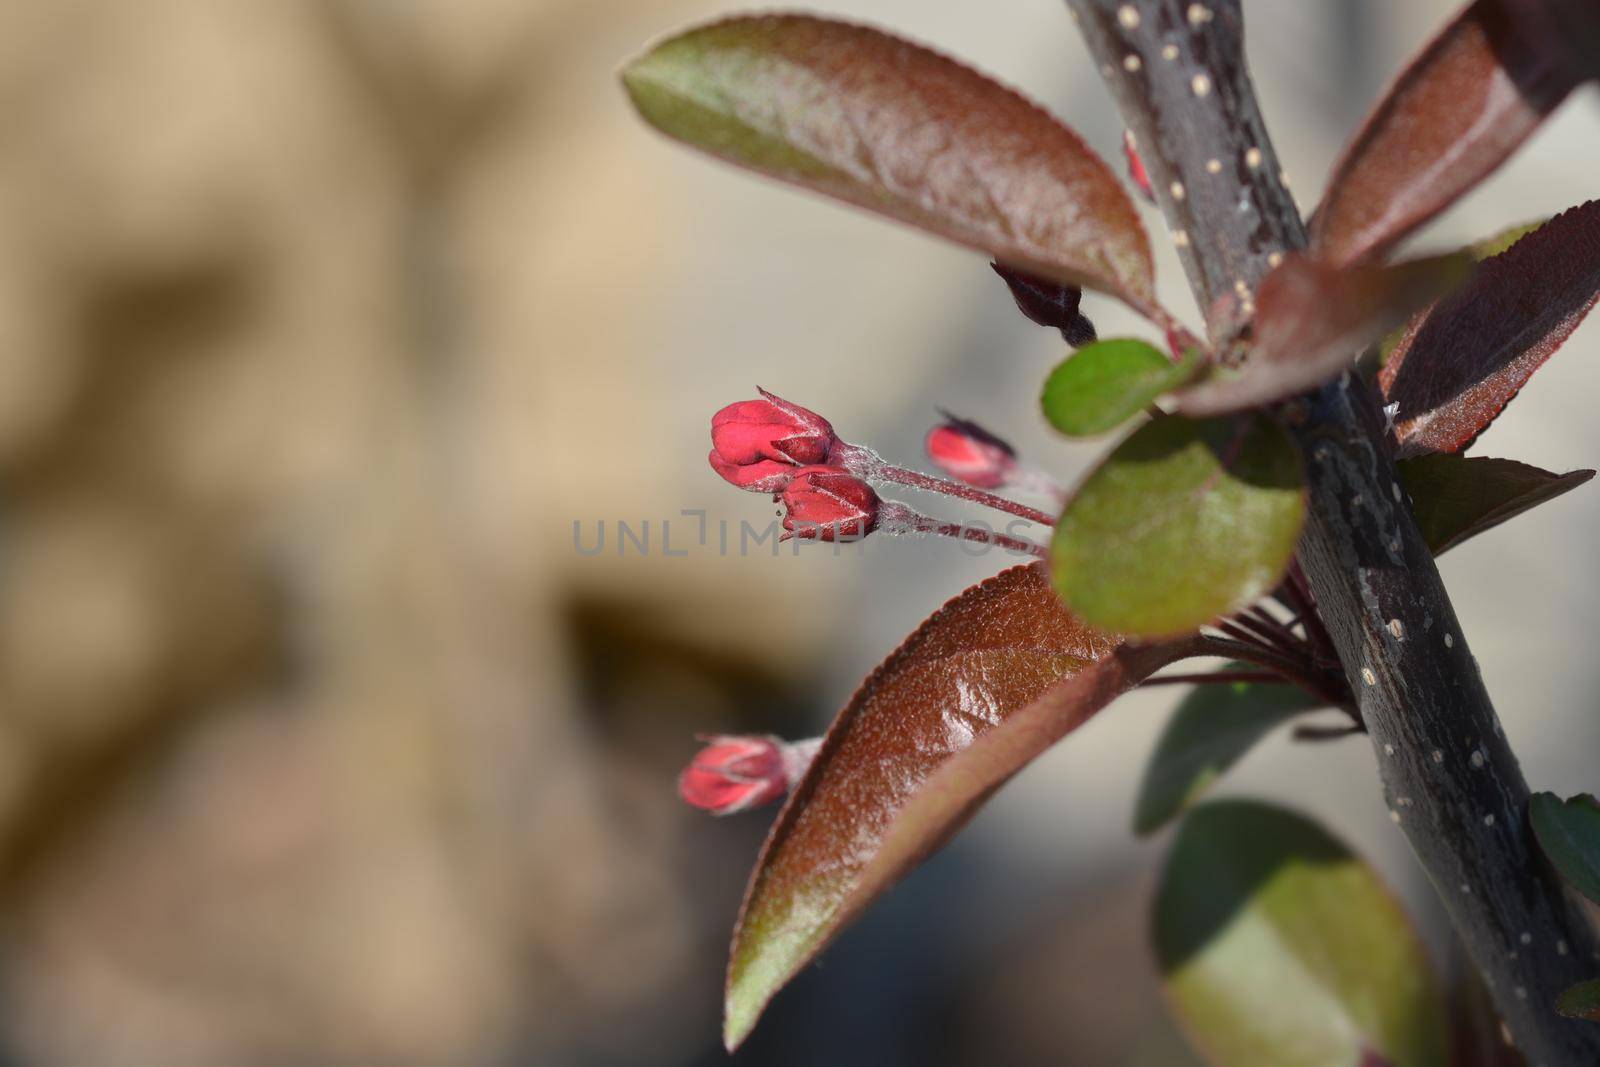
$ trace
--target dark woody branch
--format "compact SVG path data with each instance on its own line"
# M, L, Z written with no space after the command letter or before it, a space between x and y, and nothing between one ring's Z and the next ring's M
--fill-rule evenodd
M1560 1018L1552 1009L1557 996L1570 985L1600 973L1600 950L1593 929L1544 863L1527 824L1528 788L1500 725L1428 548L1420 535L1385 442L1384 422L1371 390L1352 373L1276 411L1304 452L1310 508L1299 557L1373 742L1392 817L1407 836L1490 989L1515 1042L1534 1067L1600 1063L1600 1025ZM1213 337L1226 336L1249 318L1256 286L1284 253L1305 247L1306 231L1260 116L1243 55L1242 18L1237 0L1190 3L1183 0L1067 0L1135 138Z

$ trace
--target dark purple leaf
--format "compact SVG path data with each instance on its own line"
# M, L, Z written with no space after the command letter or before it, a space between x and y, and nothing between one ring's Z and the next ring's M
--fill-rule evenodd
M1412 501L1417 522L1431 551L1436 556L1472 537L1586 483L1596 474L1593 470L1577 470L1560 475L1508 459L1435 455L1402 460L1397 467Z
M1483 432L1532 375L1576 329L1600 296L1600 201L1592 201L1561 214L1519 240L1507 250L1478 264L1466 284L1412 322L1378 377L1388 403L1399 404L1394 426L1404 454L1461 451Z
M1129 646L1098 634L1068 614L1053 593L1042 564L1013 568L964 592L921 625L866 681L835 721L808 773L777 819L753 874L731 948L724 1039L731 1049L742 1042L773 995L888 887L944 843L991 794L1020 768L1130 687L1186 653L1190 642Z
M1503 163L1577 84L1563 58L1530 41L1498 0L1477 0L1458 15L1404 71L1377 104L1336 165L1325 197L1312 223L1313 249L1333 263L1346 264L1379 256L1421 224L1438 214Z
M1177 394L1179 411L1198 418L1254 407L1301 393L1331 378L1351 365L1366 347L1405 322L1411 313L1448 290L1465 274L1467 259L1458 255L1431 257L1388 266L1364 265L1336 268L1303 253L1288 257L1261 283L1253 339L1241 366L1219 368L1207 378Z

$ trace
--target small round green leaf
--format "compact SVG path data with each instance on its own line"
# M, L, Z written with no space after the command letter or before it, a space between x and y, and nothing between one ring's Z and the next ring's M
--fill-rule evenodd
M1441 1067L1446 1061L1446 1013L1428 959L1406 916L1373 871L1317 825L1289 811L1258 803L1233 801L1202 804L1186 816L1164 871L1156 902L1155 931L1157 955L1172 1008L1183 1021L1185 1031L1215 1067L1320 1067L1380 1063L1398 1067Z
M1596 1022L1600 1022L1600 979L1579 984L1570 988L1559 997L1556 1004L1556 1010L1564 1016Z
M1051 546L1055 589L1075 614L1095 627L1128 635L1161 636L1191 631L1270 592L1291 562L1304 519L1305 501L1299 454L1283 431L1261 415L1248 415L1210 420L1162 417L1147 423L1117 446L1080 486L1061 517Z
M1059 364L1045 381L1041 402L1046 418L1056 430L1069 436L1090 436L1108 432L1140 413L1159 397L1192 379L1196 362L1189 358L1175 364L1166 354L1146 342L1134 339L1108 339L1087 345Z
M1138 792L1133 831L1143 837L1159 829L1187 807L1272 730L1298 716L1322 706L1326 703L1292 684L1235 682L1199 685L1177 706L1151 756Z
M1543 792L1533 795L1530 804L1530 815L1533 828L1541 847L1564 879L1591 901L1600 903L1600 802L1586 793L1564 801L1552 793Z

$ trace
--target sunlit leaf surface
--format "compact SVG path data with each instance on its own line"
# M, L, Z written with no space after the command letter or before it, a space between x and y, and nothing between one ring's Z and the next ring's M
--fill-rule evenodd
M767 15L729 19L667 39L624 68L624 83L643 117L666 134L724 159L892 217L976 249L1025 272L1112 293L1147 314L1153 304L1153 269L1148 240L1134 206L1113 172L1078 136L1024 97L941 55L871 28L806 16Z
M868 679L835 721L808 774L780 814L752 876L731 952L724 1038L731 1049L742 1042L773 995L850 921L900 877L948 839L980 803L1022 766L1127 689L1187 651L1184 643L1122 647L1069 616L1053 593L1042 565L1014 568L966 591L926 621Z

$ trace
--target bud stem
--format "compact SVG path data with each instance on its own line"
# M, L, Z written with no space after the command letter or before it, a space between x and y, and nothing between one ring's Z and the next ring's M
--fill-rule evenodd
M885 463L877 454L863 447L841 443L834 452L846 470L869 481L873 480L905 486L975 503L1043 525L1054 526L1055 518L1044 511L953 481L935 477Z
M1070 495L1067 489L1044 471L1031 466L1019 465L1006 482L1006 487L1023 493L1046 497L1053 501L1057 507L1064 507Z
M888 533L930 533L955 539L989 545L1020 554L1030 554L1040 559L1048 559L1050 553L1044 546L1029 540L992 531L983 527L945 521L921 514L902 504L886 500L880 507L878 529Z

